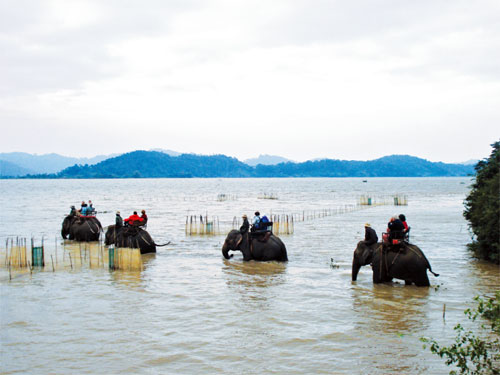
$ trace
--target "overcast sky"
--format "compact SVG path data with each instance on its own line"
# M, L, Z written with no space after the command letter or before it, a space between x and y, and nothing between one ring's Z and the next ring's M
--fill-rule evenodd
M491 151L490 144L500 139L500 1L422 0L339 1L331 0L224 0L144 0L48 1L0 0L0 152L58 153L70 156L87 156L156 148L204 154L225 154L241 160L263 154L279 155L298 161L319 158L369 160L391 154L408 154L433 161L456 162L487 157Z

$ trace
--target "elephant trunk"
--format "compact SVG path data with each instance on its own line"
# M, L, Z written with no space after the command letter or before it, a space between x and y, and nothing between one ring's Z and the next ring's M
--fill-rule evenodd
M357 276L361 267L361 265L356 256L353 257L352 270L352 281L356 281L357 280Z
M229 252L229 245L228 247L227 243L224 243L223 247L222 248L222 253L225 259L229 259L233 256L231 255L230 257Z

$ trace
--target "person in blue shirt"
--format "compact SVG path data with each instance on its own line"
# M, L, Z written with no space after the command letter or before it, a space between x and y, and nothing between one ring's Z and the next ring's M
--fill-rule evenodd
M252 230L254 231L259 229L260 227L260 223L261 219L260 216L260 212L256 210L255 215L252 221Z

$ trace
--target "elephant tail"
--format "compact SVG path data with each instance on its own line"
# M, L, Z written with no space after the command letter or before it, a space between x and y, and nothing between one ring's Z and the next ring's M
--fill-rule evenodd
M433 272L429 264L429 270L435 277L439 277L440 275L436 273Z
M155 242L155 246L159 247L163 247L168 245L172 242L170 241L166 242L168 243L162 244L156 244Z

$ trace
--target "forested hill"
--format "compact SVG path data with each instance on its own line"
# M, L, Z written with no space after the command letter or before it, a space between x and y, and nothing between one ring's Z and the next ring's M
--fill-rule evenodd
M447 164L439 162L431 162L420 158L404 155L392 155L369 161L354 161L325 159L300 163L287 163L271 166L258 165L256 168L256 174L260 177L427 177L450 176L465 176L474 172L473 166L467 166L459 164Z
M67 178L154 178L165 177L169 178L204 177L249 177L253 176L253 168L235 159L223 155L205 156L190 154L184 154L177 156L171 156L162 152L152 151L135 151L114 158L108 159L95 165L87 166L89 165L81 166L77 165L65 169L56 175L56 177Z
M415 157L402 155L393 155L370 161L357 161L335 160L328 159L298 163L288 162L275 165L259 165L252 167L236 159L222 155L205 156L190 154L184 154L177 156L171 156L160 152L150 151L136 151L111 158L94 165L76 165L65 169L57 174L28 176L29 178L173 178L200 177L204 178L213 177L412 177L465 176L473 173L473 166L469 165L437 163Z

